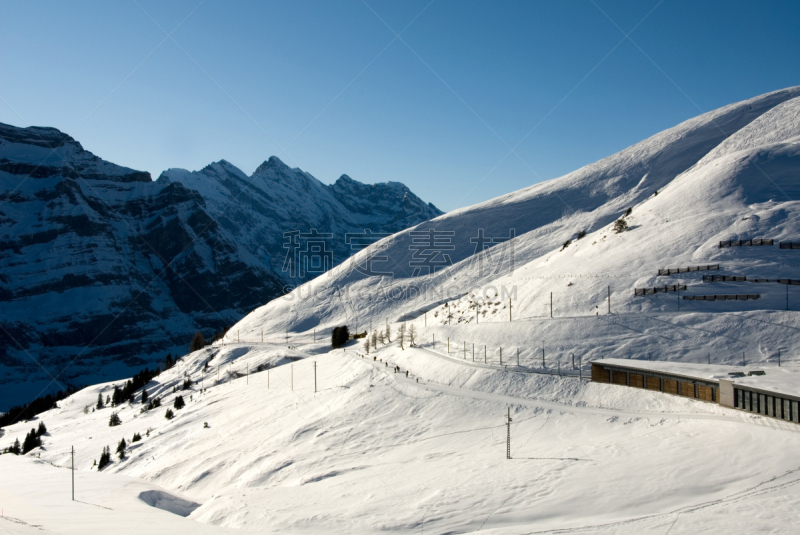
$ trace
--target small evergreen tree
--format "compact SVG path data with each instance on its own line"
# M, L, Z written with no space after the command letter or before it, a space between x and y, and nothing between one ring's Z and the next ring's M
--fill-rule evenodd
M148 400L148 391L143 389L142 392L141 400L142 404L145 404Z
M377 331L373 331L372 336L372 344L373 348L377 349L378 337Z
M632 211L632 207L629 207L626 212L624 217L631 215Z
M414 346L416 342L416 334L417 336L415 325L412 323L409 327L408 331L408 335L409 341L410 346Z
M183 397L181 396L177 396L174 401L174 405L173 405L176 410L180 410L181 409L185 406L185 402Z
M12 454L19 455L22 451L19 439L15 439L15 441L13 445L8 449L8 452Z
M112 395L112 406L118 406L124 401L122 392L119 387L115 385L114 388Z
M370 338L368 337L366 337L364 344L365 351L368 355L369 354L370 348Z
M37 430L37 436L41 437L43 435L47 433L47 430L45 425L43 421L40 421L40 423Z
M185 379L182 386L182 390L187 390L191 388L192 382L189 378Z
M27 453L37 447L41 446L41 440L37 434L35 429L31 429L31 430L26 436L23 442L22 447L22 453L23 455Z
M141 435L138 433L134 433L134 434L131 441L132 443L137 442L141 440Z
M347 326L334 327L332 334L332 348L336 349L342 347L346 344L349 339L349 330Z
M623 219L618 219L614 224L613 231L616 233L620 233L625 231L628 229L628 225L626 221Z
M111 459L109 447L105 446L101 454L100 458L97 464L98 468L98 471L101 470L110 463Z
M122 438L118 444L116 451L120 460L124 459L125 457L125 451L127 446L126 442L124 438Z
M166 419L171 420L174 416L174 414L172 410L171 409L167 409L165 416Z
M377 336L379 341L381 345L385 345L385 336L383 331L380 331Z
M96 407L98 410L104 408L104 405L101 393L98 393L98 397Z
M579 231L578 236L577 234L577 239L579 240L586 236L586 230L583 230Z
M174 365L174 361L171 354L169 352L165 358L165 370L172 368Z
M109 419L109 426L117 426L121 424L122 423L120 418L116 412L115 412L113 413L112 413Z
M204 348L206 344L203 335L198 330L193 336L190 345L190 351L193 352Z

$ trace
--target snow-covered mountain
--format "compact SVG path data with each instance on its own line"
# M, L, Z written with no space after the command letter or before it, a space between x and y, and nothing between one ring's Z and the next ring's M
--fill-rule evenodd
M37 418L48 426L43 445L24 456L0 455L0 467L15 483L15 493L0 484L8 527L26 535L38 527L70 533L105 533L123 518L135 526L154 518L153 533L223 533L689 533L710 531L796 533L800 475L793 456L799 425L659 392L587 382L578 375L590 359L603 356L740 364L742 359L771 375L780 349L785 374L800 375L800 291L775 279L800 279L800 251L777 246L779 241L800 241L800 86L762 96L706 113L570 175L421 223L365 248L344 264L251 312L214 345L187 355L144 388L163 405L146 411L138 391L134 402L94 409L98 396L109 396L115 384L97 384L74 394ZM327 342L332 326L342 325L393 334L368 352L363 339L333 351ZM86 502L70 502L64 491L72 446L76 446L77 485ZM103 449L142 434L100 473L94 464ZM37 422L19 422L4 428L0 448L22 439ZM759 294L758 300L688 301L682 295ZM722 240L774 239L773 245L719 247ZM658 276L659 269L710 265L720 269ZM686 285L683 291L636 295L633 289ZM415 329L416 346L399 345L399 328ZM705 274L748 277L744 280L702 282ZM165 417L180 395L187 405ZM612 226L622 218L629 228L617 234ZM122 424L108 426L115 411Z
M778 347L793 348L795 333L789 326L779 333L765 334L753 316L794 323L794 313L783 318L780 311L786 308L786 285L771 283L702 282L703 271L659 277L657 270L720 263L721 269L711 273L771 279L800 279L800 261L795 250L778 248L778 241L800 241L800 87L774 92L705 113L573 173L473 206L457 210L401 232L352 258L354 263L366 265L370 257L375 271L392 271L393 276L368 276L346 264L251 313L234 327L241 337L252 338L256 331L305 333L312 326L318 330L346 323L359 328L400 320L438 323L443 330L436 339L455 338L460 343L478 337L497 348L501 341L532 357L546 341L553 354L581 354L586 358L615 353L620 356L651 354L668 358L707 359L707 353L734 360L745 350L755 360L776 358ZM681 301L675 292L635 297L634 288L650 288L667 284L688 285L684 294L758 293L761 299L748 301ZM510 305L513 319L520 321L514 335L495 337L484 323L508 321ZM753 238L775 239L773 246L719 248L719 241ZM789 306L800 309L800 292L789 287ZM624 217L629 227L626 232L613 233L613 222ZM674 345L676 339L692 340L691 347ZM609 290L612 315L607 315ZM444 315L454 316L442 327ZM720 327L736 323L734 331Z
M67 384L84 384L121 376L163 358L168 351L183 353L192 334L199 329L207 338L239 320L244 314L285 292L284 288L311 278L346 259L360 242L344 238L347 234L392 233L442 213L397 183L365 185L344 176L330 187L272 157L250 177L223 160L197 172L171 169L155 182L145 173L111 164L84 150L76 140L54 128L21 128L0 124L0 371L0 408L29 399L49 384L57 390ZM289 251L299 258L304 250L322 242L328 264L301 270L288 268L285 232L299 245ZM315 234L330 236L314 240L300 238Z

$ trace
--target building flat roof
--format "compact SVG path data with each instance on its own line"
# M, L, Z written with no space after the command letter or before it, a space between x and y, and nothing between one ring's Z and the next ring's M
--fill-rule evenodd
M800 368L793 366L765 366L761 364L749 366L739 366L658 361L649 361L611 358L592 361L593 364L606 365L676 376L705 381L717 382L721 379L730 380L737 386L779 394L783 394L800 399ZM763 372L763 375L747 375L752 372ZM730 374L741 374L745 377L737 377Z

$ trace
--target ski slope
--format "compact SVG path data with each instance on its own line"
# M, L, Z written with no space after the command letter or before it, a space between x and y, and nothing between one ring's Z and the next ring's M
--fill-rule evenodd
M40 415L49 430L44 447L23 458L0 455L3 474L1 495L6 516L59 533L102 533L113 523L126 529L144 521L148 532L369 533L525 533L545 531L627 533L673 528L673 533L741 526L791 534L797 527L776 519L794 519L800 476L797 460L784 454L800 444L800 427L665 394L594 384L571 377L518 373L467 366L423 348L400 349L396 340L368 356L351 348L327 352L319 343L288 349L272 344L228 345L195 352L158 377L148 390L163 397L163 407L141 414L139 404L84 413L112 384L92 386L59 403L59 408ZM105 445L111 446L139 431L144 439L132 445L125 460L116 460L100 474L91 466ZM185 518L148 505L138 496L147 491L162 493L163 501L201 504ZM188 403L171 421L163 417L186 376L194 379L193 391L181 391ZM69 504L69 447L77 448L76 504ZM3 443L24 435L35 421L7 427ZM507 461L505 415L511 407L512 459ZM258 364L276 367L237 378L227 373L258 369ZM117 409L123 424L109 428L108 417ZM65 518L81 510L83 521L72 526ZM58 513L36 505L52 502Z

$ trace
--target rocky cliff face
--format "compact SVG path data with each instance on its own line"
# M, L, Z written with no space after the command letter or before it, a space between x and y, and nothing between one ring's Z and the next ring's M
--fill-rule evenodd
M69 136L53 128L21 128L0 124L0 409L38 395L41 390L113 379L160 360L169 351L182 352L195 330L209 336L238 321L245 313L283 293L285 287L318 275L323 270L341 262L357 249L345 234L391 233L441 214L434 206L425 204L400 183L365 185L344 176L330 187L298 169L290 169L277 158L270 158L250 178L225 160L212 164L198 172L170 169L154 182L149 174L118 166L94 156Z

